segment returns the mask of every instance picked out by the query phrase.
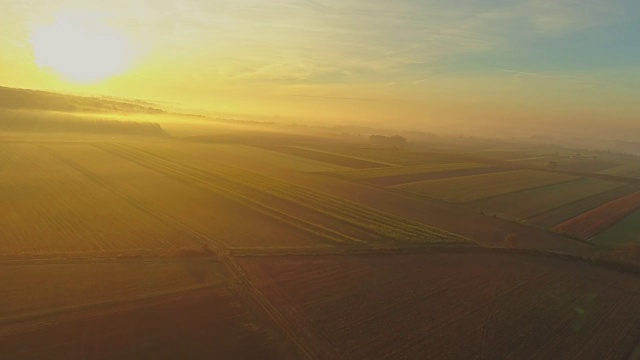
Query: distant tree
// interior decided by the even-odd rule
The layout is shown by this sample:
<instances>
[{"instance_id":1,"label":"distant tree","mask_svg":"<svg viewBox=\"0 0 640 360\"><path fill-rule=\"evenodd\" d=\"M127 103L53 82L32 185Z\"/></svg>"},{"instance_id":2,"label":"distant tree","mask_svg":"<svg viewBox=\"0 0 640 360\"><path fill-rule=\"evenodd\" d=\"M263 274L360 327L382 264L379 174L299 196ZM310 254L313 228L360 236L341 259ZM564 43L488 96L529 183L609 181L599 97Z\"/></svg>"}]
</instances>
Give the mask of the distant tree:
<instances>
[{"instance_id":1,"label":"distant tree","mask_svg":"<svg viewBox=\"0 0 640 360\"><path fill-rule=\"evenodd\" d=\"M402 149L406 148L408 144L407 140L403 137L398 135L392 136L374 135L370 135L370 142L374 145L378 146L391 148Z\"/></svg>"}]
</instances>

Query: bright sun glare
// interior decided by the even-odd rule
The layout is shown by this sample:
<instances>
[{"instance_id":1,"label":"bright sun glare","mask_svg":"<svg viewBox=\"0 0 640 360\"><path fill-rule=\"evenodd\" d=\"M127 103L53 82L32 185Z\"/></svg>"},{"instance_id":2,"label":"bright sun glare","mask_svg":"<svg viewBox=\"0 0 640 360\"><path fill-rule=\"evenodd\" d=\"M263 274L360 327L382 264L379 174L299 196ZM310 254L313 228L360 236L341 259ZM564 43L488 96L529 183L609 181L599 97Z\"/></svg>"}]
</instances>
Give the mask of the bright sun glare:
<instances>
[{"instance_id":1,"label":"bright sun glare","mask_svg":"<svg viewBox=\"0 0 640 360\"><path fill-rule=\"evenodd\" d=\"M108 26L104 21L105 16L93 13L75 12L67 12L59 15L54 23L38 28L32 33L31 40L37 65L43 68L51 68L69 81L80 83L93 83L101 81L125 71L131 60L130 46L125 35L114 28Z\"/></svg>"}]
</instances>

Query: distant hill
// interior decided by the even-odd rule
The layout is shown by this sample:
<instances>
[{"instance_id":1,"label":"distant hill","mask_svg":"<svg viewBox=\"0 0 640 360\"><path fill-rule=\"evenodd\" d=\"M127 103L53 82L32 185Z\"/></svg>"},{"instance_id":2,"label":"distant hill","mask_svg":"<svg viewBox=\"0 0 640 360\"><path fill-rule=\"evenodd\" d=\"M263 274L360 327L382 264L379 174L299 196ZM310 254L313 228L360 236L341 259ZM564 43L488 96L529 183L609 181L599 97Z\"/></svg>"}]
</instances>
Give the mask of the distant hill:
<instances>
[{"instance_id":1,"label":"distant hill","mask_svg":"<svg viewBox=\"0 0 640 360\"><path fill-rule=\"evenodd\" d=\"M0 109L9 110L21 110L52 111L72 113L133 113L156 114L166 113L163 110L150 106L128 102L117 101L97 98L62 94L50 92L33 90L0 87Z\"/></svg>"},{"instance_id":2,"label":"distant hill","mask_svg":"<svg viewBox=\"0 0 640 360\"><path fill-rule=\"evenodd\" d=\"M158 136L163 137L167 135L159 124L148 122L126 121L99 119L93 119L75 118L71 116L38 116L19 114L12 114L8 115L0 112L0 131L39 133L86 133L108 135Z\"/></svg>"},{"instance_id":3,"label":"distant hill","mask_svg":"<svg viewBox=\"0 0 640 360\"><path fill-rule=\"evenodd\" d=\"M163 110L148 105L113 100L62 94L43 91L0 87L0 131L51 133L82 133L157 136L167 136L159 124L150 122L128 121L113 120L100 118L103 114L124 115L136 114L145 115L165 114Z\"/></svg>"}]
</instances>

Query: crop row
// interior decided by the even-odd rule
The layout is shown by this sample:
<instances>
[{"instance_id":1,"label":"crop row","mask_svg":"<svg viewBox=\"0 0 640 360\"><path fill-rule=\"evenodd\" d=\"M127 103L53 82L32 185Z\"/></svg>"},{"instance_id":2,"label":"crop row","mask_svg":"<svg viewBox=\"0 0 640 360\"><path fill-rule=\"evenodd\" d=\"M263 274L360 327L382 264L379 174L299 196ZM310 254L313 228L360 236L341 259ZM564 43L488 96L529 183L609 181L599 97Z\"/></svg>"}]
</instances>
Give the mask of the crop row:
<instances>
[{"instance_id":1,"label":"crop row","mask_svg":"<svg viewBox=\"0 0 640 360\"><path fill-rule=\"evenodd\" d=\"M230 180L234 181L243 186L279 197L320 212L326 215L375 232L383 236L398 240L425 240L437 237L441 240L459 241L463 239L449 233L366 207L356 203L289 183L284 182L232 167L217 165L212 167L207 167L207 170L214 170L216 174Z\"/></svg>"},{"instance_id":2,"label":"crop row","mask_svg":"<svg viewBox=\"0 0 640 360\"><path fill-rule=\"evenodd\" d=\"M364 169L341 171L337 171L333 173L359 179L363 179L385 177L390 176L407 175L455 170L463 169L482 168L488 165L477 163L446 163L444 164L434 164L415 166L409 166L393 167L370 169Z\"/></svg>"},{"instance_id":3,"label":"crop row","mask_svg":"<svg viewBox=\"0 0 640 360\"><path fill-rule=\"evenodd\" d=\"M626 164L617 166L607 169L600 171L599 174L603 174L619 176L628 176L633 173L639 170L640 170L640 164L636 163L629 163L631 164Z\"/></svg>"},{"instance_id":4,"label":"crop row","mask_svg":"<svg viewBox=\"0 0 640 360\"><path fill-rule=\"evenodd\" d=\"M396 186L399 189L453 203L464 203L532 188L576 179L578 177L560 174L528 170L513 171L467 176L437 180L424 181Z\"/></svg>"},{"instance_id":5,"label":"crop row","mask_svg":"<svg viewBox=\"0 0 640 360\"><path fill-rule=\"evenodd\" d=\"M238 260L250 279L276 307L285 312L292 308L303 315L307 326L312 328L341 354L350 359L393 358L467 358L475 357L498 358L580 358L595 354L597 358L623 358L635 344L639 330L636 316L639 284L636 278L576 262L568 262L552 259L491 254L439 254L435 255L420 255L337 257L278 257L244 258ZM620 289L611 286L612 279ZM460 345L460 338L465 339L464 346Z\"/></svg>"},{"instance_id":6,"label":"crop row","mask_svg":"<svg viewBox=\"0 0 640 360\"><path fill-rule=\"evenodd\" d=\"M335 145L337 146L326 145L316 147L318 150L330 152L350 157L363 159L390 165L407 166L434 164L439 164L460 163L469 161L469 156L453 153L422 151L415 151L404 149L368 147L345 146Z\"/></svg>"},{"instance_id":7,"label":"crop row","mask_svg":"<svg viewBox=\"0 0 640 360\"><path fill-rule=\"evenodd\" d=\"M114 155L89 144L65 145L58 144L49 146L75 168L113 192L112 193L174 228L182 229L189 235L183 237L195 240L194 244L205 243L211 246L249 247L312 246L322 245L319 238L276 221L270 217L212 191L204 191L199 187Z\"/></svg>"},{"instance_id":8,"label":"crop row","mask_svg":"<svg viewBox=\"0 0 640 360\"><path fill-rule=\"evenodd\" d=\"M390 166L390 165L353 157L322 151L318 151L310 149L290 146L266 146L263 148L270 150L296 156L327 163L343 166L356 169L377 168Z\"/></svg>"},{"instance_id":9,"label":"crop row","mask_svg":"<svg viewBox=\"0 0 640 360\"><path fill-rule=\"evenodd\" d=\"M34 146L21 150L20 161L0 170L0 187L7 190L0 201L0 252L5 255L69 254L168 248L190 244L183 231L171 227L120 198L42 149Z\"/></svg>"},{"instance_id":10,"label":"crop row","mask_svg":"<svg viewBox=\"0 0 640 360\"><path fill-rule=\"evenodd\" d=\"M502 196L494 197L474 203L473 207L490 214L497 214L501 216L513 220L522 220L581 199L617 188L621 187L625 184L599 180L588 178L583 178L572 181L559 183L512 193Z\"/></svg>"},{"instance_id":11,"label":"crop row","mask_svg":"<svg viewBox=\"0 0 640 360\"><path fill-rule=\"evenodd\" d=\"M109 146L109 150L115 151L122 155L167 171L180 172L182 176L187 176L223 190L253 206L275 215L280 219L297 224L303 223L305 228L317 231L322 235L334 237L344 237L339 227L335 231L319 227L306 220L308 216L303 220L300 215L286 210L288 203L320 215L360 229L364 232L374 234L379 239L410 241L464 241L460 237L404 219L387 214L349 201L263 176L243 170L219 164L199 164L188 157L181 157L174 151L161 152L158 148L151 152L137 148L120 146ZM348 237L342 240L359 241L356 239Z\"/></svg>"},{"instance_id":12,"label":"crop row","mask_svg":"<svg viewBox=\"0 0 640 360\"><path fill-rule=\"evenodd\" d=\"M621 198L610 202L560 224L552 229L557 232L567 234L584 239L589 239L605 230L631 213L640 209L640 192L636 192Z\"/></svg>"},{"instance_id":13,"label":"crop row","mask_svg":"<svg viewBox=\"0 0 640 360\"><path fill-rule=\"evenodd\" d=\"M98 145L104 150L139 164L160 172L184 182L201 187L235 201L257 212L283 222L293 227L339 243L357 243L359 240L308 221L299 214L280 210L268 205L268 202L258 200L259 194L251 193L244 191L225 179L208 174L183 164L166 160L137 151L131 148L114 145L107 146Z\"/></svg>"},{"instance_id":14,"label":"crop row","mask_svg":"<svg viewBox=\"0 0 640 360\"><path fill-rule=\"evenodd\" d=\"M571 202L565 204L527 219L525 223L544 228L551 228L568 220L609 202L630 194L638 190L638 186L631 185L615 188L615 189L590 196Z\"/></svg>"}]
</instances>

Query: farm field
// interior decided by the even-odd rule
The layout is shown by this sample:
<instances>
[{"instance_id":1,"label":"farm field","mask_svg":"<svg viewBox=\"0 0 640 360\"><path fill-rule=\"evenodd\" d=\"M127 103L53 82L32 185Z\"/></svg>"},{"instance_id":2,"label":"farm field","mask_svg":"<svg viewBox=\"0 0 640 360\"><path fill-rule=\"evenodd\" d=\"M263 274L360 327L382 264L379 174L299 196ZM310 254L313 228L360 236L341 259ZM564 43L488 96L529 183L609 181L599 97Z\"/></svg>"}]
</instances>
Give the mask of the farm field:
<instances>
[{"instance_id":1,"label":"farm field","mask_svg":"<svg viewBox=\"0 0 640 360\"><path fill-rule=\"evenodd\" d=\"M471 206L490 215L496 215L511 220L523 220L572 202L618 188L625 184L586 178L583 178L575 180L526 190L475 202Z\"/></svg>"},{"instance_id":2,"label":"farm field","mask_svg":"<svg viewBox=\"0 0 640 360\"><path fill-rule=\"evenodd\" d=\"M437 243L450 242L457 243L469 241L451 233L427 226L353 202L290 183L283 182L251 172L220 164L212 165L210 161L203 161L171 148L118 146L113 145L104 149L120 156L175 176L188 173L199 183L205 183L234 193L234 196L244 198L246 203L272 213L284 221L292 221L294 225L305 227L309 231L337 242L348 243L359 243L363 241L382 242Z\"/></svg>"},{"instance_id":3,"label":"farm field","mask_svg":"<svg viewBox=\"0 0 640 360\"><path fill-rule=\"evenodd\" d=\"M445 229L464 236L484 246L504 246L504 237L511 233L518 234L521 244L526 247L541 248L571 249L584 247L583 243L550 232L528 226L524 226L480 214L477 210L472 211L456 205L452 205L421 199L395 191L365 185L333 176L325 176L307 173L278 171L266 166L260 167L254 163L233 163L224 158L216 160L225 164L252 170L266 176L354 202L397 216L438 228Z\"/></svg>"},{"instance_id":4,"label":"farm field","mask_svg":"<svg viewBox=\"0 0 640 360\"><path fill-rule=\"evenodd\" d=\"M476 168L454 170L414 174L408 175L391 176L387 177L365 179L366 182L380 186L385 186L387 187L423 181L444 179L486 174L492 174L500 172L507 171L506 169L498 167L482 167Z\"/></svg>"},{"instance_id":5,"label":"farm field","mask_svg":"<svg viewBox=\"0 0 640 360\"><path fill-rule=\"evenodd\" d=\"M326 145L310 145L309 147L320 151L324 151L339 154L350 157L354 157L372 161L400 166L432 165L469 162L469 156L462 155L445 151L396 149L356 146L350 146Z\"/></svg>"},{"instance_id":6,"label":"farm field","mask_svg":"<svg viewBox=\"0 0 640 360\"><path fill-rule=\"evenodd\" d=\"M570 171L582 172L587 173L598 173L616 167L617 164L610 162L600 160L596 159L583 158L581 159L568 159L557 161L557 169L561 170Z\"/></svg>"},{"instance_id":7,"label":"farm field","mask_svg":"<svg viewBox=\"0 0 640 360\"><path fill-rule=\"evenodd\" d=\"M350 167L338 165L326 162L317 161L294 155L289 155L283 152L267 150L259 147L239 144L187 144L183 146L190 154L207 159L216 159L222 157L232 159L237 162L245 162L257 160L264 164L278 169L285 170L307 172L342 171L351 169Z\"/></svg>"},{"instance_id":8,"label":"farm field","mask_svg":"<svg viewBox=\"0 0 640 360\"><path fill-rule=\"evenodd\" d=\"M483 168L488 167L487 165L479 163L450 163L448 164L434 164L415 166L402 166L371 169L348 170L342 171L334 171L335 174L346 176L351 178L360 179L383 178L395 176L399 176L446 171L457 170Z\"/></svg>"},{"instance_id":9,"label":"farm field","mask_svg":"<svg viewBox=\"0 0 640 360\"><path fill-rule=\"evenodd\" d=\"M553 230L562 233L569 234L587 240L600 233L633 212L640 209L640 192L636 192L621 198L617 199L564 222L553 228Z\"/></svg>"},{"instance_id":10,"label":"farm field","mask_svg":"<svg viewBox=\"0 0 640 360\"><path fill-rule=\"evenodd\" d=\"M408 167L396 167L376 169L370 169L351 171L345 171L333 172L338 175L365 181L369 183L381 186L391 186L421 181L441 179L498 172L507 170L497 167L493 167L477 163L453 163L451 164L438 164Z\"/></svg>"},{"instance_id":11,"label":"farm field","mask_svg":"<svg viewBox=\"0 0 640 360\"><path fill-rule=\"evenodd\" d=\"M604 192L588 197L569 203L530 218L524 221L525 223L544 228L551 228L561 223L597 207L630 194L640 189L637 185L628 185Z\"/></svg>"},{"instance_id":12,"label":"farm field","mask_svg":"<svg viewBox=\"0 0 640 360\"><path fill-rule=\"evenodd\" d=\"M248 308L223 286L213 286L208 288L194 290L117 305L92 308L75 312L62 314L11 326L0 326L0 359L181 359L299 359L300 355L283 341L273 335L273 331L262 326Z\"/></svg>"},{"instance_id":13,"label":"farm field","mask_svg":"<svg viewBox=\"0 0 640 360\"><path fill-rule=\"evenodd\" d=\"M598 172L598 174L602 174L620 176L624 176L629 173L631 173L635 171L640 169L640 165L638 164L623 164L621 165L615 166L611 168L603 170Z\"/></svg>"},{"instance_id":14,"label":"farm field","mask_svg":"<svg viewBox=\"0 0 640 360\"><path fill-rule=\"evenodd\" d=\"M61 254L85 254L116 253L127 251L163 250L189 247L196 245L183 230L170 225L126 201L53 156L45 150L35 145L20 145L19 148L4 148L6 152L0 165L0 188L4 189L0 202L0 256L31 256Z\"/></svg>"},{"instance_id":15,"label":"farm field","mask_svg":"<svg viewBox=\"0 0 640 360\"><path fill-rule=\"evenodd\" d=\"M592 253L589 244L543 229L481 214L477 205L510 210L508 204L521 202L520 215L547 213L558 207L633 189L633 185L527 170L459 177L417 183L453 182L458 188L474 186L476 195L500 182L499 190L525 188L464 205L443 202L357 181L471 170L496 171L494 167L476 163L437 163L356 170L241 144L207 144L170 141L18 142L0 145L0 185L3 190L0 246L13 250L0 253L0 282L10 289L0 301L0 358L8 358L154 358L231 358L324 359L465 357L531 354L532 358L566 358L565 354L615 358L632 350L640 333L640 319L636 320L636 277L570 259L541 257L511 251L482 249L511 247L537 249L579 256ZM637 232L634 214L609 228L629 241ZM469 197L452 186L450 193ZM512 245L504 241L509 235L517 239ZM606 247L609 240L594 241ZM459 338L469 339L460 347Z\"/></svg>"},{"instance_id":16,"label":"farm field","mask_svg":"<svg viewBox=\"0 0 640 360\"><path fill-rule=\"evenodd\" d=\"M165 174L122 158L90 144L77 144L71 145L57 144L48 146L54 153L113 189L119 195L163 219L164 222L185 230L197 245L203 243L213 246L242 247L323 246L328 245L317 237L309 233L280 222L229 197L182 180L189 173L176 177L170 177ZM239 219L251 224L251 226L240 226Z\"/></svg>"},{"instance_id":17,"label":"farm field","mask_svg":"<svg viewBox=\"0 0 640 360\"><path fill-rule=\"evenodd\" d=\"M600 246L611 247L624 244L636 244L640 243L640 211L635 211L620 220L597 235L592 240L592 242Z\"/></svg>"},{"instance_id":18,"label":"farm field","mask_svg":"<svg viewBox=\"0 0 640 360\"><path fill-rule=\"evenodd\" d=\"M237 259L252 282L280 312L297 315L295 326L302 341L321 346L325 351L315 357L323 359L443 358L519 358L523 356L533 359L571 359L594 358L625 359L633 350L640 335L640 282L636 276L599 267L580 261L509 254L465 253L432 253L434 254L303 257L247 257Z\"/></svg>"},{"instance_id":19,"label":"farm field","mask_svg":"<svg viewBox=\"0 0 640 360\"><path fill-rule=\"evenodd\" d=\"M387 167L391 165L384 163L376 162L368 160L331 153L323 151L318 151L306 148L291 146L277 146L262 146L261 148L286 154L297 156L308 159L346 167L358 169Z\"/></svg>"},{"instance_id":20,"label":"farm field","mask_svg":"<svg viewBox=\"0 0 640 360\"><path fill-rule=\"evenodd\" d=\"M217 264L207 259L193 258L176 259L172 258L161 259L125 258L116 260L54 261L21 262L15 263L0 262L0 283L3 287L3 295L0 301L0 325L11 320L44 316L99 304L110 304L196 288L207 287L220 284L223 278L222 271ZM33 295L37 288L37 296Z\"/></svg>"},{"instance_id":21,"label":"farm field","mask_svg":"<svg viewBox=\"0 0 640 360\"><path fill-rule=\"evenodd\" d=\"M479 157L493 160L508 161L519 161L534 160L538 159L547 158L554 155L550 153L539 152L524 150L517 149L513 150L491 149L483 149L472 152L468 154Z\"/></svg>"},{"instance_id":22,"label":"farm field","mask_svg":"<svg viewBox=\"0 0 640 360\"><path fill-rule=\"evenodd\" d=\"M500 195L546 185L568 181L576 179L575 176L542 172L529 170L518 170L491 174L484 174L437 180L425 181L400 185L395 188L405 191L418 194L453 203L465 203ZM500 183L500 187L495 185Z\"/></svg>"},{"instance_id":23,"label":"farm field","mask_svg":"<svg viewBox=\"0 0 640 360\"><path fill-rule=\"evenodd\" d=\"M603 174L621 176L628 176L633 177L640 169L640 164L636 163L632 163L628 164L625 164L617 166L598 172L599 174Z\"/></svg>"}]
</instances>

